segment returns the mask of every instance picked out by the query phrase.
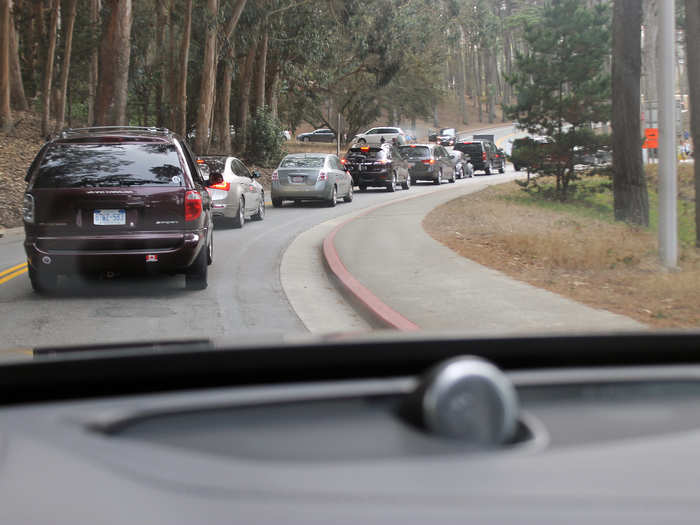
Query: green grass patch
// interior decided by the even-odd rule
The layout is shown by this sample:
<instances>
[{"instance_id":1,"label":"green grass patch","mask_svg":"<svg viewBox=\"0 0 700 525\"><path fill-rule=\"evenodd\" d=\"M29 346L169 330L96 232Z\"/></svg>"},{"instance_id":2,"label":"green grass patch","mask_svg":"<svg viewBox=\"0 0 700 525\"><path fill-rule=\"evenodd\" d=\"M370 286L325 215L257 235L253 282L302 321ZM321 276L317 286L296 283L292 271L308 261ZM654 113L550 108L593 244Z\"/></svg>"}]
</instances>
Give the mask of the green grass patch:
<instances>
[{"instance_id":1,"label":"green grass patch","mask_svg":"<svg viewBox=\"0 0 700 525\"><path fill-rule=\"evenodd\" d=\"M594 219L615 224L613 202L612 183L609 178L600 176L594 176L583 178L572 183L567 201L563 202L556 197L554 183L544 178L537 179L535 184L516 192L506 193L502 198L509 202L520 205L535 206L557 212L570 214L578 217ZM678 199L678 211L679 239L681 246L687 247L695 246L695 203L686 197ZM650 184L649 190L650 212L650 224L648 231L654 232L658 231L658 195L654 184Z\"/></svg>"}]
</instances>

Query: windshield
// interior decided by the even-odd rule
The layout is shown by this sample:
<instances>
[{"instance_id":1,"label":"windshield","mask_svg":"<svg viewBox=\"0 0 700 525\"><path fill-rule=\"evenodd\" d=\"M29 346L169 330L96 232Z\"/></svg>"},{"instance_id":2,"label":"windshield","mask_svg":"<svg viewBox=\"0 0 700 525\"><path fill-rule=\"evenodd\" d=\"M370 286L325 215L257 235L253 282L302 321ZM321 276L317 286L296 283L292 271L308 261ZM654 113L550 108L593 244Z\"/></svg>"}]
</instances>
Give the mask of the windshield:
<instances>
[{"instance_id":1,"label":"windshield","mask_svg":"<svg viewBox=\"0 0 700 525\"><path fill-rule=\"evenodd\" d=\"M400 148L401 154L408 158L415 158L419 159L424 158L430 158L430 148L425 146L405 146Z\"/></svg>"},{"instance_id":2,"label":"windshield","mask_svg":"<svg viewBox=\"0 0 700 525\"><path fill-rule=\"evenodd\" d=\"M281 162L280 167L283 168L318 168L323 167L325 161L325 157L311 157L306 156L302 157L287 157Z\"/></svg>"},{"instance_id":3,"label":"windshield","mask_svg":"<svg viewBox=\"0 0 700 525\"><path fill-rule=\"evenodd\" d=\"M0 12L10 36L0 41L0 109L0 346L10 350L0 355L32 359L35 347L194 339L228 347L265 339L286 347L299 336L395 337L402 332L462 338L696 330L700 327L700 243L693 122L700 123L700 75L693 75L700 32L688 30L684 2L676 1L675 58L659 60L659 2L543 0L394 0L302 1L47 0L15 3ZM210 172L222 172L229 158L227 179L208 182ZM617 5L635 4L641 12L619 14Z\"/></svg>"},{"instance_id":4,"label":"windshield","mask_svg":"<svg viewBox=\"0 0 700 525\"><path fill-rule=\"evenodd\" d=\"M159 144L59 144L50 147L42 159L35 176L33 184L33 188L46 188L97 187L143 185L170 185L179 186L183 185L182 171L178 154L174 146Z\"/></svg>"}]
</instances>

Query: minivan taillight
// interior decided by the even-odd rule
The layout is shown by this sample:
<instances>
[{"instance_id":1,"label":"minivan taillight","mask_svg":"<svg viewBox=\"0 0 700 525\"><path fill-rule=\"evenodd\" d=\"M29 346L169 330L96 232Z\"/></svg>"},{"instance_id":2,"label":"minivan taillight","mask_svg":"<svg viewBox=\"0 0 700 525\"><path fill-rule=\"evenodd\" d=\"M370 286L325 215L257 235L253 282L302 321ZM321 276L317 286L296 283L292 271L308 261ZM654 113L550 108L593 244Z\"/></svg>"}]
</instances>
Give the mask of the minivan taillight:
<instances>
[{"instance_id":1,"label":"minivan taillight","mask_svg":"<svg viewBox=\"0 0 700 525\"><path fill-rule=\"evenodd\" d=\"M435 163L435 159L431 158L432 159L425 159L421 161L424 164L428 165L432 165Z\"/></svg>"},{"instance_id":2,"label":"minivan taillight","mask_svg":"<svg viewBox=\"0 0 700 525\"><path fill-rule=\"evenodd\" d=\"M23 218L25 222L34 224L35 220L35 206L34 199L32 195L28 193L24 195L23 206Z\"/></svg>"},{"instance_id":3,"label":"minivan taillight","mask_svg":"<svg viewBox=\"0 0 700 525\"><path fill-rule=\"evenodd\" d=\"M202 198L199 192L194 190L186 191L185 198L185 221L192 221L197 219L201 216L203 207L202 206Z\"/></svg>"}]
</instances>

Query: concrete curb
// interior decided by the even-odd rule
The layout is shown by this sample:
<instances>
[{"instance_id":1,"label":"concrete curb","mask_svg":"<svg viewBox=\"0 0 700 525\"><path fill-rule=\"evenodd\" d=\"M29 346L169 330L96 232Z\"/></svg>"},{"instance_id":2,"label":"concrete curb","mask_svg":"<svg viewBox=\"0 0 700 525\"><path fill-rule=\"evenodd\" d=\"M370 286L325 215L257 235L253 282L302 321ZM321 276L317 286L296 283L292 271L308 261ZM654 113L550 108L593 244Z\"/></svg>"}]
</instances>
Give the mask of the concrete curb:
<instances>
[{"instance_id":1,"label":"concrete curb","mask_svg":"<svg viewBox=\"0 0 700 525\"><path fill-rule=\"evenodd\" d=\"M336 235L344 226L362 215L347 220L333 229L330 234L325 237L322 247L323 258L327 268L336 282L353 303L361 307L368 316L370 320L384 328L389 328L401 331L420 331L420 327L397 312L383 302L372 292L355 278L347 269L343 263L335 247L334 240Z\"/></svg>"}]
</instances>

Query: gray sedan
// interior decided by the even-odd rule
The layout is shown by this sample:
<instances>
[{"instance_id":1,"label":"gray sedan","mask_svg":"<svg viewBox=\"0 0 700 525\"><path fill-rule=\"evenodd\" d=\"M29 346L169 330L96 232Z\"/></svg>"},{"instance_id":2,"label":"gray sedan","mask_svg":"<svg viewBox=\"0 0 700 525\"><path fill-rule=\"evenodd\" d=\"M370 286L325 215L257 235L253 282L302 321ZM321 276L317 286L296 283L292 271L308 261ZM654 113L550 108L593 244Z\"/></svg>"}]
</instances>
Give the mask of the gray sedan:
<instances>
[{"instance_id":1,"label":"gray sedan","mask_svg":"<svg viewBox=\"0 0 700 525\"><path fill-rule=\"evenodd\" d=\"M281 162L279 166L272 174L271 195L273 206L280 207L285 199L297 202L304 200L317 200L324 201L330 206L335 206L338 198L343 198L347 202L351 202L353 198L352 178L335 154L288 154Z\"/></svg>"},{"instance_id":2,"label":"gray sedan","mask_svg":"<svg viewBox=\"0 0 700 525\"><path fill-rule=\"evenodd\" d=\"M212 200L212 210L214 217L219 217L225 219L234 227L241 228L247 219L263 220L265 213L265 197L263 187L256 179L260 177L257 171L250 172L240 160L234 157L220 156L206 156L197 159L200 172L207 183L207 188Z\"/></svg>"}]
</instances>

